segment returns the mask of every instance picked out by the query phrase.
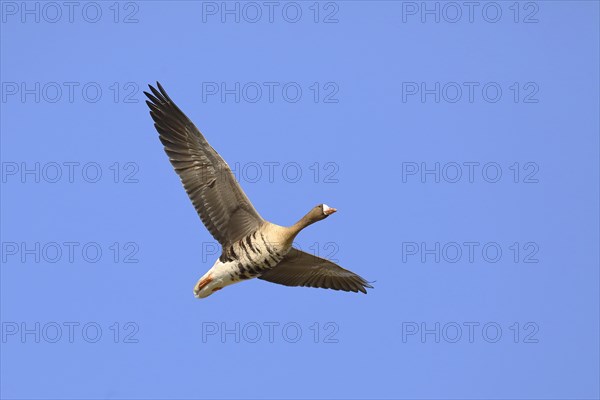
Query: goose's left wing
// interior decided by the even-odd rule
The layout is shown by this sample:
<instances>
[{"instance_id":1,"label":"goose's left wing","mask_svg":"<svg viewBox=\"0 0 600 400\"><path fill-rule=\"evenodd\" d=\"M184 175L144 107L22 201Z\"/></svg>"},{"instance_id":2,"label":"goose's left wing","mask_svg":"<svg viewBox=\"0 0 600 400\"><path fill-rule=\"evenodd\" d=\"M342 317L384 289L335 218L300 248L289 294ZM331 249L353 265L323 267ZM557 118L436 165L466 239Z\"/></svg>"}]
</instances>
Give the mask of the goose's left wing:
<instances>
[{"instance_id":1,"label":"goose's left wing","mask_svg":"<svg viewBox=\"0 0 600 400\"><path fill-rule=\"evenodd\" d=\"M264 222L239 185L228 165L206 140L197 128L169 97L161 85L157 82L158 90L150 86L152 94L144 92L149 99L147 104L165 150L175 170L180 177L187 193L202 221L213 237L225 247L254 231Z\"/></svg>"},{"instance_id":2,"label":"goose's left wing","mask_svg":"<svg viewBox=\"0 0 600 400\"><path fill-rule=\"evenodd\" d=\"M367 281L358 275L339 266L332 262L327 260L296 249L292 248L282 261L275 267L258 277L260 279L279 284L290 286L300 286L331 289L338 290L367 293L366 288L374 288Z\"/></svg>"}]
</instances>

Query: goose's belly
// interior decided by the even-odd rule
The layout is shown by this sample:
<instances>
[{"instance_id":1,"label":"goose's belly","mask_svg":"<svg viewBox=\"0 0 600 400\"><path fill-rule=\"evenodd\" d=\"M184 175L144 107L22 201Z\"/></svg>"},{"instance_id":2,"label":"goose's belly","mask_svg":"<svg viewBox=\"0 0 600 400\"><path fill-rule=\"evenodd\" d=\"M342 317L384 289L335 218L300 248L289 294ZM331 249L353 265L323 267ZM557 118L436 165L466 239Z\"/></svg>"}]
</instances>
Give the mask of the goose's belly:
<instances>
[{"instance_id":1,"label":"goose's belly","mask_svg":"<svg viewBox=\"0 0 600 400\"><path fill-rule=\"evenodd\" d=\"M277 265L285 256L289 251L292 245L284 245L269 241L260 230L235 243L228 248L224 249L222 256L218 259L210 270L199 280L194 289L195 296L199 298L203 298L208 296L226 286L248 279L254 278L258 276Z\"/></svg>"},{"instance_id":2,"label":"goose's belly","mask_svg":"<svg viewBox=\"0 0 600 400\"><path fill-rule=\"evenodd\" d=\"M229 278L236 281L253 278L258 276L277 265L285 256L290 248L277 243L270 242L261 231L257 231L235 243L226 250L220 260L228 265L228 271L232 276Z\"/></svg>"}]
</instances>

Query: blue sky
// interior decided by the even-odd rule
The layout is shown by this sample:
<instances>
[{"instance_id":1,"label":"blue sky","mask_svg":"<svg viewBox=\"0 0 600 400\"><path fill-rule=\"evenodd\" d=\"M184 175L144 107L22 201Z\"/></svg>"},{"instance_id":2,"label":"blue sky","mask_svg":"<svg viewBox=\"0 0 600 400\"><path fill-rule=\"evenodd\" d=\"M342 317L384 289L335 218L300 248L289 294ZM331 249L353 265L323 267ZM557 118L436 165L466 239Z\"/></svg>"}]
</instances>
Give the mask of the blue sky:
<instances>
[{"instance_id":1,"label":"blue sky","mask_svg":"<svg viewBox=\"0 0 600 400\"><path fill-rule=\"evenodd\" d=\"M597 398L599 394L599 123L599 7L593 1L482 2L472 6L454 2L228 2L158 1L73 3L2 1L1 32L1 335L1 397L14 399L181 398ZM198 218L158 141L141 92L158 80L228 162L255 206L267 220L284 225L293 223L316 204L327 203L340 212L302 232L296 243L303 250L333 259L375 283L367 295L281 286L255 280L231 286L202 301L194 298L191 289L219 255L218 246Z\"/></svg>"}]
</instances>

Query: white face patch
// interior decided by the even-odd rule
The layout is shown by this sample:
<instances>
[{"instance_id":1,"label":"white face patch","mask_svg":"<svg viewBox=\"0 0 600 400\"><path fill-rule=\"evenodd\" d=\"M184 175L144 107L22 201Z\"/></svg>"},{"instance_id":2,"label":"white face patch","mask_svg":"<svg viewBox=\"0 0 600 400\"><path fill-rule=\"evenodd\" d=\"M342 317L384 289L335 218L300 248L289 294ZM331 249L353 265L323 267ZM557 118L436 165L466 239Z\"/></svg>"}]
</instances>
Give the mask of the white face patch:
<instances>
[{"instance_id":1,"label":"white face patch","mask_svg":"<svg viewBox=\"0 0 600 400\"><path fill-rule=\"evenodd\" d=\"M329 210L332 208L330 207L325 204L323 204L323 213L327 215Z\"/></svg>"}]
</instances>

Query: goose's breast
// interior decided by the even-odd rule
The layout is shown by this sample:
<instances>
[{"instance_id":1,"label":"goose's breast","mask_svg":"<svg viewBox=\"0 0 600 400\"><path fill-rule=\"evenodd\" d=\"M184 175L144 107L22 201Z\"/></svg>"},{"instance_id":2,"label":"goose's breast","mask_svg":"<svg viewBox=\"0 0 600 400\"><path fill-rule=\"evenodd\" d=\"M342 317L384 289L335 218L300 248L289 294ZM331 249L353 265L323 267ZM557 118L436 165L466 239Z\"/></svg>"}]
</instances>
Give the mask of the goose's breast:
<instances>
[{"instance_id":1,"label":"goose's breast","mask_svg":"<svg viewBox=\"0 0 600 400\"><path fill-rule=\"evenodd\" d=\"M282 260L289 250L280 244L269 239L267 233L258 230L253 233L236 242L223 252L224 258L220 261L231 263L235 266L233 269L234 278L240 280L253 278L274 267Z\"/></svg>"}]
</instances>

